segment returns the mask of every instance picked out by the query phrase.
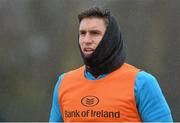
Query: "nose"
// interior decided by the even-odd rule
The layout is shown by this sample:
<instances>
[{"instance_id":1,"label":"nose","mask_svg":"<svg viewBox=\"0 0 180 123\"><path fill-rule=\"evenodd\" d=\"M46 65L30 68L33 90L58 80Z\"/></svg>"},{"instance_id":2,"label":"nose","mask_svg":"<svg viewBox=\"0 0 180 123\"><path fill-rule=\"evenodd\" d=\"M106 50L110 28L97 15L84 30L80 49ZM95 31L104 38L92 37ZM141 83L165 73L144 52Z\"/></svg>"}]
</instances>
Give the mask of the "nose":
<instances>
[{"instance_id":1,"label":"nose","mask_svg":"<svg viewBox=\"0 0 180 123\"><path fill-rule=\"evenodd\" d=\"M83 42L87 44L91 44L92 42L91 36L90 36L88 32L84 37L83 40Z\"/></svg>"}]
</instances>

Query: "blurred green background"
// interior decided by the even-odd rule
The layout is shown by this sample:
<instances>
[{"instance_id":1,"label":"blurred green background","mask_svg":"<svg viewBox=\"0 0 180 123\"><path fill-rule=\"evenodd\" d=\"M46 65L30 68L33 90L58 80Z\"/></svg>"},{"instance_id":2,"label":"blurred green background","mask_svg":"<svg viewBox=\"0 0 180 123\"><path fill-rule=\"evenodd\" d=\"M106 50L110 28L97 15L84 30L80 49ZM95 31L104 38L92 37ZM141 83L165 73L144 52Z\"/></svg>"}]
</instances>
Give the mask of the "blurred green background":
<instances>
[{"instance_id":1,"label":"blurred green background","mask_svg":"<svg viewBox=\"0 0 180 123\"><path fill-rule=\"evenodd\" d=\"M77 15L80 11L93 5L99 5L110 8L119 21L124 39L128 47L128 55L127 62L151 73L156 76L172 111L174 121L180 121L180 94L180 82L180 52L180 0L0 0L0 121L48 121L52 98L53 89L59 75L64 72L79 67L83 64L78 47L78 22Z\"/></svg>"}]
</instances>

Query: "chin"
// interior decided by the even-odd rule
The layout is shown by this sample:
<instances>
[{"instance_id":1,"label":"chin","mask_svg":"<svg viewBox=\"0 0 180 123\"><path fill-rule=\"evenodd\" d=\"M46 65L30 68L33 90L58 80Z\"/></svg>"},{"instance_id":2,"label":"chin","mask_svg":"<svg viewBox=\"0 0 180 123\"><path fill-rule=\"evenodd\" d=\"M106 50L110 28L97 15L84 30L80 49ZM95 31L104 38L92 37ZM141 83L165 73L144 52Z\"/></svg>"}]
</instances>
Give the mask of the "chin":
<instances>
[{"instance_id":1,"label":"chin","mask_svg":"<svg viewBox=\"0 0 180 123\"><path fill-rule=\"evenodd\" d=\"M85 59L86 58L89 58L92 54L84 54Z\"/></svg>"}]
</instances>

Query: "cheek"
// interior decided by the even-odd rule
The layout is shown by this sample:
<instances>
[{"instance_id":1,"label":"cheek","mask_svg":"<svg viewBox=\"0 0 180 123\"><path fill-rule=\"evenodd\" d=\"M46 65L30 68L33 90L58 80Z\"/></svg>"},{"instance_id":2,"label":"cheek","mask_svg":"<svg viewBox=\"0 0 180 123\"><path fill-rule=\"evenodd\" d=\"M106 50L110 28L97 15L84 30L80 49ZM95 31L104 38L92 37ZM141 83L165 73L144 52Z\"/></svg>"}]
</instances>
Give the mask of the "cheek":
<instances>
[{"instance_id":1,"label":"cheek","mask_svg":"<svg viewBox=\"0 0 180 123\"><path fill-rule=\"evenodd\" d=\"M79 35L79 44L82 43L82 39Z\"/></svg>"},{"instance_id":2,"label":"cheek","mask_svg":"<svg viewBox=\"0 0 180 123\"><path fill-rule=\"evenodd\" d=\"M95 44L97 45L101 42L102 38L103 37L99 37L95 39Z\"/></svg>"},{"instance_id":3,"label":"cheek","mask_svg":"<svg viewBox=\"0 0 180 123\"><path fill-rule=\"evenodd\" d=\"M79 39L79 44L82 49L82 40Z\"/></svg>"},{"instance_id":4,"label":"cheek","mask_svg":"<svg viewBox=\"0 0 180 123\"><path fill-rule=\"evenodd\" d=\"M101 42L102 38L101 39L97 41L97 45L98 44Z\"/></svg>"}]
</instances>

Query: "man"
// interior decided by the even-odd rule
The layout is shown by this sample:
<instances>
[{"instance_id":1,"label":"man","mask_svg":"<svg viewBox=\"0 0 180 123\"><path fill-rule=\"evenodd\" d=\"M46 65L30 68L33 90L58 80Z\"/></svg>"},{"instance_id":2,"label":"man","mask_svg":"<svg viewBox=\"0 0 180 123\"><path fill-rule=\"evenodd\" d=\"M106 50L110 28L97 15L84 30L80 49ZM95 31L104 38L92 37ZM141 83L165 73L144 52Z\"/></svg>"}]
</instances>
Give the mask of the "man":
<instances>
[{"instance_id":1,"label":"man","mask_svg":"<svg viewBox=\"0 0 180 123\"><path fill-rule=\"evenodd\" d=\"M142 71L131 65L125 63L126 53L126 48L121 36L121 32L118 24L114 16L110 12L109 10L98 7L93 7L82 12L78 15L79 21L79 45L81 54L85 65L77 69L61 75L55 87L51 112L49 121L52 122L63 121L67 122L76 121L100 121L133 122L133 121L137 122L142 121L146 122L151 121L164 121L168 122L172 121L171 112L158 84L157 80L151 75L144 71Z\"/></svg>"}]
</instances>

